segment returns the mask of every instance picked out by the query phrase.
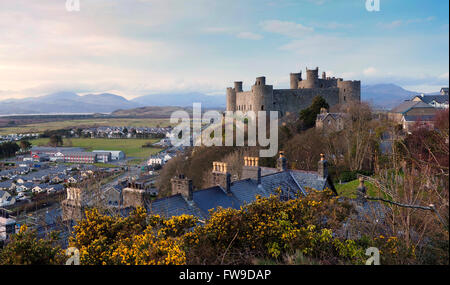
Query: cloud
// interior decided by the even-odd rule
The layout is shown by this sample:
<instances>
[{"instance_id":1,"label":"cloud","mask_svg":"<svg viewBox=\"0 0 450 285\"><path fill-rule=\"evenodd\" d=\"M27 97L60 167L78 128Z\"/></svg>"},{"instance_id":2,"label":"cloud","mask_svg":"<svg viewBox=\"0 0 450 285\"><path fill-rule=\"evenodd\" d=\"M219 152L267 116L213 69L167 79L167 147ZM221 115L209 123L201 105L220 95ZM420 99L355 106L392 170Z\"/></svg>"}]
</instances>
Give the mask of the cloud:
<instances>
[{"instance_id":1,"label":"cloud","mask_svg":"<svg viewBox=\"0 0 450 285\"><path fill-rule=\"evenodd\" d=\"M241 32L237 34L237 37L241 39L255 40L259 40L263 38L261 35L255 33L249 32Z\"/></svg>"},{"instance_id":2,"label":"cloud","mask_svg":"<svg viewBox=\"0 0 450 285\"><path fill-rule=\"evenodd\" d=\"M369 67L363 70L363 74L367 76L375 75L377 72L377 70L373 67Z\"/></svg>"},{"instance_id":3,"label":"cloud","mask_svg":"<svg viewBox=\"0 0 450 285\"><path fill-rule=\"evenodd\" d=\"M449 72L447 72L443 74L438 77L440 79L444 79L448 80L449 78Z\"/></svg>"},{"instance_id":4,"label":"cloud","mask_svg":"<svg viewBox=\"0 0 450 285\"><path fill-rule=\"evenodd\" d=\"M260 23L260 25L263 29L264 31L282 35L290 37L298 37L303 35L306 33L312 32L314 30L313 28L304 26L304 25L293 22L284 21L276 20L268 20Z\"/></svg>"},{"instance_id":5,"label":"cloud","mask_svg":"<svg viewBox=\"0 0 450 285\"><path fill-rule=\"evenodd\" d=\"M318 23L313 23L312 26L319 28L331 30L342 29L348 29L353 27L353 25L348 23L342 23L334 21L332 22L328 22L322 23L324 22Z\"/></svg>"},{"instance_id":6,"label":"cloud","mask_svg":"<svg viewBox=\"0 0 450 285\"><path fill-rule=\"evenodd\" d=\"M420 18L404 20L397 20L390 22L384 23L386 22L379 22L377 25L380 27L390 29L396 28L402 26L406 26L412 24L416 24L430 22L436 19L435 18L434 16L430 16L425 18Z\"/></svg>"},{"instance_id":7,"label":"cloud","mask_svg":"<svg viewBox=\"0 0 450 285\"><path fill-rule=\"evenodd\" d=\"M232 32L232 29L227 27L206 27L201 29L201 32L208 34L226 34Z\"/></svg>"}]
</instances>

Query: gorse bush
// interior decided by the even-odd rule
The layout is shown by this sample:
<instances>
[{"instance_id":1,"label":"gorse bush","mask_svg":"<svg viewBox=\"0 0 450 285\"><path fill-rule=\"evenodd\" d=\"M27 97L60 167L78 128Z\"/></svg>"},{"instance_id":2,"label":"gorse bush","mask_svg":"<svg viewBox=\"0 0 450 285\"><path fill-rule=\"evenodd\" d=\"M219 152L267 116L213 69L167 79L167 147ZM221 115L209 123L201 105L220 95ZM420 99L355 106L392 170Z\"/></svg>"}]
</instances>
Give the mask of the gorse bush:
<instances>
[{"instance_id":1,"label":"gorse bush","mask_svg":"<svg viewBox=\"0 0 450 285\"><path fill-rule=\"evenodd\" d=\"M157 265L210 264L365 264L365 249L374 246L380 249L381 264L393 264L416 263L415 247L408 248L398 237L364 236L355 240L343 238L342 227L355 212L352 202L334 195L330 190L322 191L309 190L310 195L283 202L280 196L274 195L267 198L257 197L256 201L239 209L221 208L210 212L209 218L203 221L193 216L183 215L166 218L156 215L149 215L143 208L138 208L127 217L102 215L96 208L85 212L85 218L79 221L69 241L69 246L79 248L80 263L84 265ZM57 237L53 234L51 239L43 240L37 239L35 233L30 231L24 225L0 253L0 264L63 264L65 260L64 252L55 244Z\"/></svg>"},{"instance_id":2,"label":"gorse bush","mask_svg":"<svg viewBox=\"0 0 450 285\"><path fill-rule=\"evenodd\" d=\"M25 225L20 228L19 232L11 237L11 241L7 243L3 249L0 249L0 265L48 265L63 264L66 258L63 251L57 243L59 237L56 232L51 232L49 239L38 239L37 236L36 231L31 230Z\"/></svg>"},{"instance_id":3,"label":"gorse bush","mask_svg":"<svg viewBox=\"0 0 450 285\"><path fill-rule=\"evenodd\" d=\"M313 191L309 196L283 202L277 195L266 198L257 197L256 201L237 209L219 209L210 213L210 218L205 221L200 221L195 217L186 215L176 216L169 219L156 215L147 215L143 209L137 209L128 218L103 216L95 209L86 212L86 218L80 221L69 244L80 249L81 264L177 265L186 264L258 264L263 260L278 263L288 263L304 262L310 264L364 264L366 257L364 253L366 248L379 243L378 239L352 240L339 238L336 232L353 211L352 205L334 195L328 190L324 192ZM398 249L389 247L385 260L394 263L391 259L401 253Z\"/></svg>"}]
</instances>

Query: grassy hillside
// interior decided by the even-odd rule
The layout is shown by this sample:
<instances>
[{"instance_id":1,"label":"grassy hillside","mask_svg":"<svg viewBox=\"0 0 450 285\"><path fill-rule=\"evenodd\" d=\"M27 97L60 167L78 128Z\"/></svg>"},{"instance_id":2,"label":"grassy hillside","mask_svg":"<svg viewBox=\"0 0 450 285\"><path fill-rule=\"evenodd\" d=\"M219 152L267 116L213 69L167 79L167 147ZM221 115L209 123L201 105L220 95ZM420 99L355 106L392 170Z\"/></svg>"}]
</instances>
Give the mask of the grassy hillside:
<instances>
[{"instance_id":1,"label":"grassy hillside","mask_svg":"<svg viewBox=\"0 0 450 285\"><path fill-rule=\"evenodd\" d=\"M73 138L71 139L64 139L64 146L80 147L84 148L88 151L97 150L120 150L124 151L127 157L146 158L151 155L159 152L161 150L157 148L142 148L142 145L149 143L153 143L158 140L152 139L109 139L97 138L93 139L89 138ZM49 139L47 138L39 138L41 139L32 140L31 143L35 146L44 146L48 145Z\"/></svg>"},{"instance_id":2,"label":"grassy hillside","mask_svg":"<svg viewBox=\"0 0 450 285\"><path fill-rule=\"evenodd\" d=\"M336 189L340 197L341 196L351 198L356 198L356 190L359 185L359 180L357 179L344 184L335 184ZM367 189L367 195L375 197L379 197L380 190L375 186L369 182L365 180L366 191Z\"/></svg>"}]
</instances>

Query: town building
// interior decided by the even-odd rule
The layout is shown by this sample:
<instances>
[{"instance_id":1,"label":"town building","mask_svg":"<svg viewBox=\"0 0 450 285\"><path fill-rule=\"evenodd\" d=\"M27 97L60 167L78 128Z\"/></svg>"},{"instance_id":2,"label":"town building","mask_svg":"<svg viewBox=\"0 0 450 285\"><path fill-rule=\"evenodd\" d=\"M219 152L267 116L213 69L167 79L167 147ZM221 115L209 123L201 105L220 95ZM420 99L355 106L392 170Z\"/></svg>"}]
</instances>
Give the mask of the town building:
<instances>
[{"instance_id":1,"label":"town building","mask_svg":"<svg viewBox=\"0 0 450 285\"><path fill-rule=\"evenodd\" d=\"M159 155L151 156L147 162L147 165L152 166L160 165L162 166L166 163L171 159L172 159L172 155L168 154L157 154Z\"/></svg>"},{"instance_id":2,"label":"town building","mask_svg":"<svg viewBox=\"0 0 450 285\"><path fill-rule=\"evenodd\" d=\"M111 152L105 152L97 151L92 153L96 154L96 161L100 163L109 163L107 162L111 161Z\"/></svg>"},{"instance_id":3,"label":"town building","mask_svg":"<svg viewBox=\"0 0 450 285\"><path fill-rule=\"evenodd\" d=\"M122 160L126 158L126 156L124 152L119 150L94 150L93 153L110 153L110 160Z\"/></svg>"},{"instance_id":4,"label":"town building","mask_svg":"<svg viewBox=\"0 0 450 285\"><path fill-rule=\"evenodd\" d=\"M321 108L320 112L317 116L315 125L316 129L323 132L323 133L327 133L338 132L344 129L344 116L346 116L342 113L331 113L325 108Z\"/></svg>"},{"instance_id":5,"label":"town building","mask_svg":"<svg viewBox=\"0 0 450 285\"><path fill-rule=\"evenodd\" d=\"M171 179L172 189L172 196L152 201L146 205L148 212L168 217L185 214L192 215L202 218L208 218L210 210L218 209L217 207L238 209L245 204L254 202L257 196L266 197L277 195L283 200L295 199L308 194L311 189L322 191L328 188L336 193L333 183L328 174L328 164L323 155L318 163L318 172L308 171L290 170L284 153L280 152L277 168L259 167L259 157L245 157L242 175L244 179L233 181L226 163L214 162L211 174L211 186L205 189L194 190L192 180L182 175L177 176Z\"/></svg>"},{"instance_id":6,"label":"town building","mask_svg":"<svg viewBox=\"0 0 450 285\"><path fill-rule=\"evenodd\" d=\"M4 209L0 209L0 241L4 241L8 239L8 238L11 234L15 234L16 230L16 222Z\"/></svg>"},{"instance_id":7,"label":"town building","mask_svg":"<svg viewBox=\"0 0 450 285\"><path fill-rule=\"evenodd\" d=\"M302 79L302 73L290 73L290 89L274 89L272 85L266 85L266 77L258 77L255 82L250 91L243 91L243 82L234 82L234 88L230 87L226 90L227 106L226 111L241 111L245 113L249 111L278 111L281 117L291 113L296 114L301 110L310 106L314 97L321 96L326 100L330 107L339 104L355 101L359 102L361 98L361 85L360 81L345 81L341 78L327 77L325 72L321 73L323 77L319 78L319 68L311 69L306 68L306 79Z\"/></svg>"},{"instance_id":8,"label":"town building","mask_svg":"<svg viewBox=\"0 0 450 285\"><path fill-rule=\"evenodd\" d=\"M416 96L412 99L412 101L419 102L423 102L430 105L435 108L442 109L448 109L449 107L449 97L448 92L447 90L447 95L424 95L424 94Z\"/></svg>"},{"instance_id":9,"label":"town building","mask_svg":"<svg viewBox=\"0 0 450 285\"><path fill-rule=\"evenodd\" d=\"M97 155L96 153L84 152L71 152L69 153L64 153L64 162L73 163L96 163L97 161Z\"/></svg>"},{"instance_id":10,"label":"town building","mask_svg":"<svg viewBox=\"0 0 450 285\"><path fill-rule=\"evenodd\" d=\"M2 190L0 190L0 207L10 206L11 205L15 204L16 200L9 192Z\"/></svg>"},{"instance_id":11,"label":"town building","mask_svg":"<svg viewBox=\"0 0 450 285\"><path fill-rule=\"evenodd\" d=\"M388 113L388 117L395 122L400 125L402 125L403 129L408 132L410 131L412 126L417 122L418 122L427 126L432 126L434 117L438 109L437 109L430 105L421 101L414 101L405 101L393 109Z\"/></svg>"}]
</instances>

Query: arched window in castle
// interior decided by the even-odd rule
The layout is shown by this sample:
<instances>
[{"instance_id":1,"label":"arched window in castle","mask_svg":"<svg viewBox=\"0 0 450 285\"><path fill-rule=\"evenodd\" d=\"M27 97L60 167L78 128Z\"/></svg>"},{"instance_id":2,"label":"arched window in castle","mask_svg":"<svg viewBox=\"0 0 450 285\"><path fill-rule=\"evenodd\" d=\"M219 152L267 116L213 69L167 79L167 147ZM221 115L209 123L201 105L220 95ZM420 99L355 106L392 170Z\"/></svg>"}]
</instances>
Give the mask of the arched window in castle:
<instances>
[{"instance_id":1,"label":"arched window in castle","mask_svg":"<svg viewBox=\"0 0 450 285\"><path fill-rule=\"evenodd\" d=\"M264 109L264 105L262 105L261 108L262 112Z\"/></svg>"}]
</instances>

